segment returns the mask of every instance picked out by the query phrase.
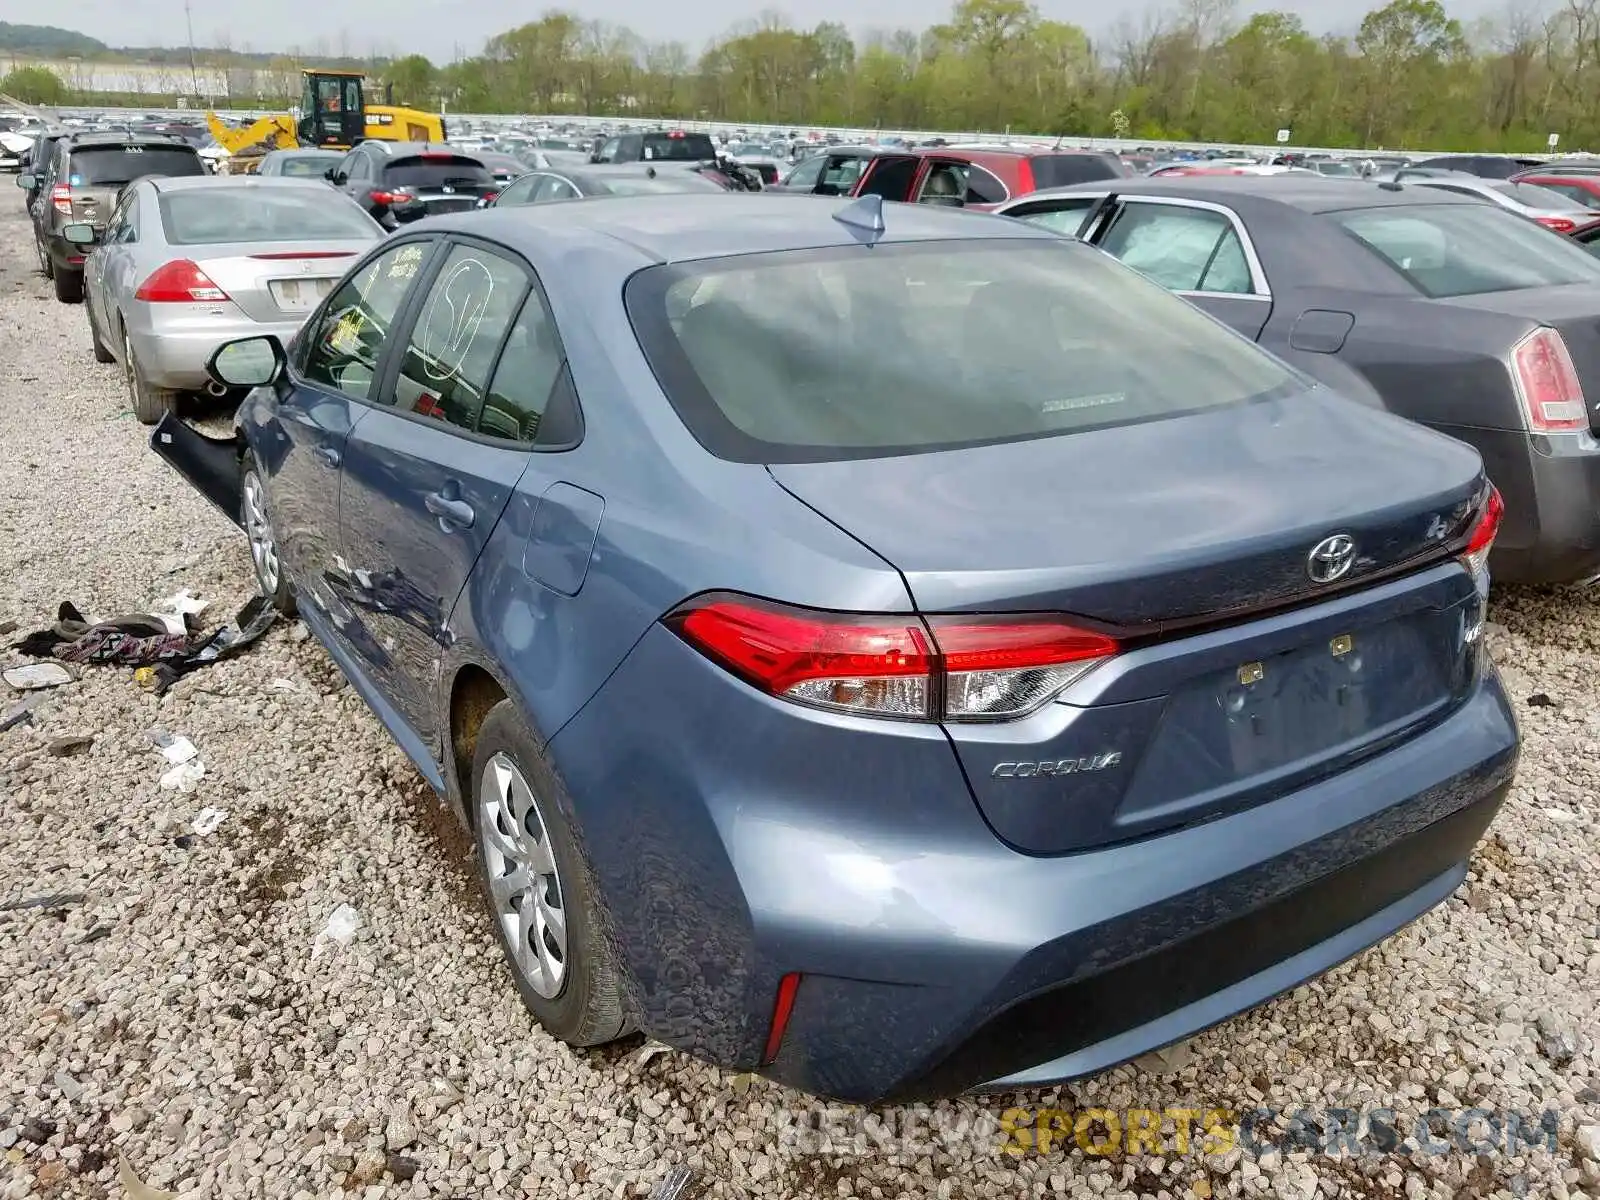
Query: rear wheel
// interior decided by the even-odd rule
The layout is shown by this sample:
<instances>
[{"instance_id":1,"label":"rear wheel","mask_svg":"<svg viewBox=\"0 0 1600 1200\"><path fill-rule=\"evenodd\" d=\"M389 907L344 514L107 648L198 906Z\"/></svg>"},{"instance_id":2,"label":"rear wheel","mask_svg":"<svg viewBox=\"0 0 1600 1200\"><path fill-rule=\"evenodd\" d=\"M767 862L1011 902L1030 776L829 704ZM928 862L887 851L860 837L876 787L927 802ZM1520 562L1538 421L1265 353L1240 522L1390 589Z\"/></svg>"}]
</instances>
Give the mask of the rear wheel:
<instances>
[{"instance_id":1,"label":"rear wheel","mask_svg":"<svg viewBox=\"0 0 1600 1200\"><path fill-rule=\"evenodd\" d=\"M596 889L567 817L572 802L511 700L491 708L479 732L474 758L471 802L481 882L495 930L525 1004L548 1033L572 1045L582 1047L613 1041L629 1032L620 997L614 953L603 931Z\"/></svg>"},{"instance_id":2,"label":"rear wheel","mask_svg":"<svg viewBox=\"0 0 1600 1200\"><path fill-rule=\"evenodd\" d=\"M84 283L82 271L55 270L53 276L55 295L58 301L69 304L82 303L84 296Z\"/></svg>"},{"instance_id":3,"label":"rear wheel","mask_svg":"<svg viewBox=\"0 0 1600 1200\"><path fill-rule=\"evenodd\" d=\"M123 367L129 394L130 407L141 424L155 425L167 412L175 409L178 395L176 391L154 387L148 383L139 365L131 342L124 327L122 334Z\"/></svg>"},{"instance_id":4,"label":"rear wheel","mask_svg":"<svg viewBox=\"0 0 1600 1200\"><path fill-rule=\"evenodd\" d=\"M107 364L115 361L114 357L101 338L92 303L86 303L85 306L91 338L94 357L97 363Z\"/></svg>"},{"instance_id":5,"label":"rear wheel","mask_svg":"<svg viewBox=\"0 0 1600 1200\"><path fill-rule=\"evenodd\" d=\"M280 559L275 536L267 510L265 495L257 467L248 453L241 463L241 521L249 544L253 567L260 593L270 598L273 605L283 615L293 617L296 611L295 602Z\"/></svg>"}]
</instances>

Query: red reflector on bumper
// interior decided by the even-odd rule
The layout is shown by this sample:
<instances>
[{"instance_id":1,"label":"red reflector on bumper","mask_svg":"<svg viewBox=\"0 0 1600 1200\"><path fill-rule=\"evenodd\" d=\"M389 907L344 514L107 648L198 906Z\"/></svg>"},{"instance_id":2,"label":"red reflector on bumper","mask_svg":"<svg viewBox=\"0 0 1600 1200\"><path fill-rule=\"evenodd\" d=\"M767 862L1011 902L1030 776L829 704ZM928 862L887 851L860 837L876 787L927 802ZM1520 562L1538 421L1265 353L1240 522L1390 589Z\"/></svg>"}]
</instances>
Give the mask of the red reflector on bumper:
<instances>
[{"instance_id":1,"label":"red reflector on bumper","mask_svg":"<svg viewBox=\"0 0 1600 1200\"><path fill-rule=\"evenodd\" d=\"M779 984L767 1041L762 1061L763 1066L772 1063L777 1057L787 1025L791 1016L796 993L801 977L800 973L789 973L783 977Z\"/></svg>"}]
</instances>

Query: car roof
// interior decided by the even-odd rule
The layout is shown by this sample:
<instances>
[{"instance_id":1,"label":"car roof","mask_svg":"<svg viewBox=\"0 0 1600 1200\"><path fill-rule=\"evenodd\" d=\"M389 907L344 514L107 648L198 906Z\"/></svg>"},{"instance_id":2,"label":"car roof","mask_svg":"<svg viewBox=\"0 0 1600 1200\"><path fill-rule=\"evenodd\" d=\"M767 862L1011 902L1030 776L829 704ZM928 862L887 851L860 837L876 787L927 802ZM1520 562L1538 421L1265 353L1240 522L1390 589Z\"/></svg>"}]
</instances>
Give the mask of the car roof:
<instances>
[{"instance_id":1,"label":"car roof","mask_svg":"<svg viewBox=\"0 0 1600 1200\"><path fill-rule=\"evenodd\" d=\"M162 132L101 130L67 134L73 148L123 145L132 144L154 144L184 147L189 145L180 136Z\"/></svg>"},{"instance_id":2,"label":"car roof","mask_svg":"<svg viewBox=\"0 0 1600 1200\"><path fill-rule=\"evenodd\" d=\"M655 264L803 249L852 246L861 242L861 230L833 217L857 202L829 203L810 196L730 192L721 194L685 193L595 198L583 202L486 210L437 216L411 227L419 231L426 226L492 238L535 259L559 241L570 248L626 249L635 269ZM884 204L885 231L876 240L881 244L951 240L1035 238L1049 241L1058 236L1041 228L933 205Z\"/></svg>"},{"instance_id":3,"label":"car roof","mask_svg":"<svg viewBox=\"0 0 1600 1200\"><path fill-rule=\"evenodd\" d=\"M1124 180L1105 180L1027 194L1018 198L1022 203L1055 195L1113 192L1120 195L1162 195L1226 203L1240 198L1279 203L1313 213L1356 209L1444 203L1481 204L1480 200L1436 188L1411 187L1405 184L1381 185L1367 181L1310 174L1300 175L1233 175L1146 177Z\"/></svg>"},{"instance_id":4,"label":"car roof","mask_svg":"<svg viewBox=\"0 0 1600 1200\"><path fill-rule=\"evenodd\" d=\"M370 146L378 148L391 157L403 157L420 156L424 154L448 154L471 159L475 152L454 143L417 141L387 141L379 139L369 139L360 143L361 146Z\"/></svg>"}]
</instances>

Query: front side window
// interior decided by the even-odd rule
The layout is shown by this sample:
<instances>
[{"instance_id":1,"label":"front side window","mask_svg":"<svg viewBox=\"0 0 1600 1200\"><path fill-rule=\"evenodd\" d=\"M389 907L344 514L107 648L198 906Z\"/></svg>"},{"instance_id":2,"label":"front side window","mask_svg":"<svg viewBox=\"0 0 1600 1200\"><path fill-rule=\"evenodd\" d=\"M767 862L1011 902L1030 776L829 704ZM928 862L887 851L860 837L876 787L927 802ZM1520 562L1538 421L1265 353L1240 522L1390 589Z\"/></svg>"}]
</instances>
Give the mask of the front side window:
<instances>
[{"instance_id":1,"label":"front side window","mask_svg":"<svg viewBox=\"0 0 1600 1200\"><path fill-rule=\"evenodd\" d=\"M1568 239L1491 204L1412 204L1334 212L1328 216L1395 269L1425 295L1438 298L1503 292L1537 287L1600 283L1600 262Z\"/></svg>"},{"instance_id":2,"label":"front side window","mask_svg":"<svg viewBox=\"0 0 1600 1200\"><path fill-rule=\"evenodd\" d=\"M1283 365L1217 325L1211 318L1081 243L1031 236L749 255L652 267L631 278L624 297L641 345L678 416L713 454L743 462L817 461L905 453L1075 433L1094 428L1135 423L1297 391L1307 385ZM1150 353L1150 330L1161 330L1161 354Z\"/></svg>"},{"instance_id":3,"label":"front side window","mask_svg":"<svg viewBox=\"0 0 1600 1200\"><path fill-rule=\"evenodd\" d=\"M515 181L502 190L495 202L495 207L505 207L529 204L536 187L544 177L536 174L528 174Z\"/></svg>"},{"instance_id":4,"label":"front side window","mask_svg":"<svg viewBox=\"0 0 1600 1200\"><path fill-rule=\"evenodd\" d=\"M533 203L544 203L579 198L580 194L570 181L558 176L550 175L543 178L533 196Z\"/></svg>"},{"instance_id":5,"label":"front side window","mask_svg":"<svg viewBox=\"0 0 1600 1200\"><path fill-rule=\"evenodd\" d=\"M1237 233L1227 216L1208 210L1149 203L1125 203L1100 241L1101 248L1163 286L1176 291L1214 291L1251 293L1250 274Z\"/></svg>"},{"instance_id":6,"label":"front side window","mask_svg":"<svg viewBox=\"0 0 1600 1200\"><path fill-rule=\"evenodd\" d=\"M435 277L414 323L395 384L394 404L397 408L446 422L466 430L475 430L499 350L528 290L526 274L518 265L473 246L454 246Z\"/></svg>"},{"instance_id":7,"label":"front side window","mask_svg":"<svg viewBox=\"0 0 1600 1200\"><path fill-rule=\"evenodd\" d=\"M432 242L413 242L389 248L360 268L336 290L324 306L313 330L308 328L303 355L302 373L307 381L361 400L370 400L383 347L416 276L432 247Z\"/></svg>"}]
</instances>

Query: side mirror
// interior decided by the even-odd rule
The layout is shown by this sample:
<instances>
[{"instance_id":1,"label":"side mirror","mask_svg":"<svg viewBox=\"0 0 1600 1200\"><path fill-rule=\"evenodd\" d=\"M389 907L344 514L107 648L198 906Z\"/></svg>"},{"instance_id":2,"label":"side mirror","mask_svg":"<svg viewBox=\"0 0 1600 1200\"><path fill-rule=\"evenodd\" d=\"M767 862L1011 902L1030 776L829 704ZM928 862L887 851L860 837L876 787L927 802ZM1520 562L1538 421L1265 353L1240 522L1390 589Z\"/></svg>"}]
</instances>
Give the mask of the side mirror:
<instances>
[{"instance_id":1,"label":"side mirror","mask_svg":"<svg viewBox=\"0 0 1600 1200\"><path fill-rule=\"evenodd\" d=\"M36 182L37 176L32 173L26 172L21 172L16 178L17 187L29 190L34 190L37 186Z\"/></svg>"},{"instance_id":2,"label":"side mirror","mask_svg":"<svg viewBox=\"0 0 1600 1200\"><path fill-rule=\"evenodd\" d=\"M286 363L285 350L275 335L261 335L232 340L221 345L206 363L206 370L212 379L226 387L256 387L271 384L280 376Z\"/></svg>"},{"instance_id":3,"label":"side mirror","mask_svg":"<svg viewBox=\"0 0 1600 1200\"><path fill-rule=\"evenodd\" d=\"M91 246L97 241L96 232L92 224L86 223L72 223L63 227L62 235L65 240L72 244L80 246Z\"/></svg>"},{"instance_id":4,"label":"side mirror","mask_svg":"<svg viewBox=\"0 0 1600 1200\"><path fill-rule=\"evenodd\" d=\"M324 178L333 181L337 181L338 171L338 167L331 166L324 171Z\"/></svg>"},{"instance_id":5,"label":"side mirror","mask_svg":"<svg viewBox=\"0 0 1600 1200\"><path fill-rule=\"evenodd\" d=\"M600 164L602 161L601 155L597 152L590 154L588 161L592 164Z\"/></svg>"}]
</instances>

